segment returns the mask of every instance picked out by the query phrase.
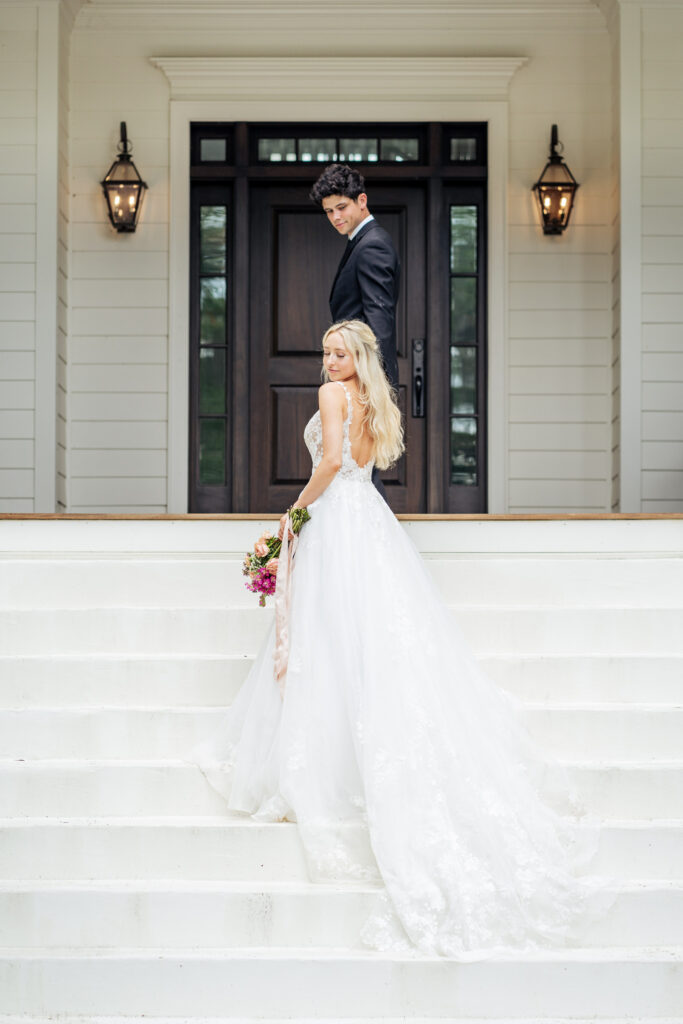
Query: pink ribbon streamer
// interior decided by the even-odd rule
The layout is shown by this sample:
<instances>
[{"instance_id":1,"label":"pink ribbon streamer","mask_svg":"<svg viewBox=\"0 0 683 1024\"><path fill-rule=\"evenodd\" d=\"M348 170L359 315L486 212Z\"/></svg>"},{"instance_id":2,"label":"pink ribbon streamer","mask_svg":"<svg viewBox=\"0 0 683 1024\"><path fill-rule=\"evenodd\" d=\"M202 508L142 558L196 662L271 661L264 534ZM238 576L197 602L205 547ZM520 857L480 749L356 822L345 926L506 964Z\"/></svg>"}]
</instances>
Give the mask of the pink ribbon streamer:
<instances>
[{"instance_id":1,"label":"pink ribbon streamer","mask_svg":"<svg viewBox=\"0 0 683 1024\"><path fill-rule=\"evenodd\" d=\"M284 697L289 651L289 621L291 594L291 577L294 557L298 543L298 537L291 529L291 519L288 514L283 533L281 549L279 555L275 594L275 617L276 639L274 654L274 676L282 697Z\"/></svg>"}]
</instances>

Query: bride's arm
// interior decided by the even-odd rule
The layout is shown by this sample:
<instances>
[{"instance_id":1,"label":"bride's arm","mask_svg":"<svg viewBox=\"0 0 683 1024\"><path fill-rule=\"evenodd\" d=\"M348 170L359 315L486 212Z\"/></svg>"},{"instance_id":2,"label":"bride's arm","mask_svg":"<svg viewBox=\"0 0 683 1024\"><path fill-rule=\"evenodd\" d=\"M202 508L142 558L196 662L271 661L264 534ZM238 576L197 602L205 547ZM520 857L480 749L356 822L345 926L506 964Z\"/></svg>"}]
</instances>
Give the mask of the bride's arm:
<instances>
[{"instance_id":1,"label":"bride's arm","mask_svg":"<svg viewBox=\"0 0 683 1024\"><path fill-rule=\"evenodd\" d=\"M322 429L323 453L321 460L292 508L306 507L320 496L335 477L342 464L343 422L346 399L344 391L333 382L327 382L319 388L319 406Z\"/></svg>"}]
</instances>

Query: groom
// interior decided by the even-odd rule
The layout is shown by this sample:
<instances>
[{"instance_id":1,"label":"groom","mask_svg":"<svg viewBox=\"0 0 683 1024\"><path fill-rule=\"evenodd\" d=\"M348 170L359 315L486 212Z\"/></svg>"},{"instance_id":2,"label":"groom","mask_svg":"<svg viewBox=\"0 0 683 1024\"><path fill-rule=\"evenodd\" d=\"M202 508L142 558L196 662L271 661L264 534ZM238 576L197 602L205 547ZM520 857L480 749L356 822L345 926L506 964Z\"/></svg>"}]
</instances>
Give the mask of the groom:
<instances>
[{"instance_id":1,"label":"groom","mask_svg":"<svg viewBox=\"0 0 683 1024\"><path fill-rule=\"evenodd\" d=\"M376 335L386 376L393 390L398 393L398 368L396 348L396 308L399 292L400 264L390 236L376 221L368 208L363 175L346 165L331 164L322 173L311 190L310 198L321 206L330 222L340 234L347 236L348 241L334 280L329 299L332 322L357 319L368 324ZM373 482L382 495L386 497L378 472L374 467Z\"/></svg>"}]
</instances>

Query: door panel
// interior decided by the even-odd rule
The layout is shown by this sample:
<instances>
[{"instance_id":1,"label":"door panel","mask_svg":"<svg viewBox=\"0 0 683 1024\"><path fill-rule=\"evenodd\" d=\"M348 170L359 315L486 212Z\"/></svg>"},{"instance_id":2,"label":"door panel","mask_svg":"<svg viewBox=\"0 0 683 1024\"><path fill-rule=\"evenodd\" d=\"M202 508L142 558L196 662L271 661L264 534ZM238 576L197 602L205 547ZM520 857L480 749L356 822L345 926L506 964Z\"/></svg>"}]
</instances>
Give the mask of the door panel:
<instances>
[{"instance_id":1,"label":"door panel","mask_svg":"<svg viewBox=\"0 0 683 1024\"><path fill-rule=\"evenodd\" d=\"M335 272L347 241L336 234L320 211L309 202L307 185L255 186L251 187L250 274L250 358L251 362L250 411L250 508L258 512L278 512L295 500L310 475L310 461L302 437L304 425L316 409L321 366L320 338L330 323L328 299ZM410 344L412 337L424 337L425 323L424 195L420 185L404 185L400 187L372 185L372 211L392 236L403 268L410 264L411 275L403 275L397 319L400 389L399 400L405 419L407 452L399 464L383 476L391 506L396 511L424 511L425 420L410 416Z\"/></svg>"}]
</instances>

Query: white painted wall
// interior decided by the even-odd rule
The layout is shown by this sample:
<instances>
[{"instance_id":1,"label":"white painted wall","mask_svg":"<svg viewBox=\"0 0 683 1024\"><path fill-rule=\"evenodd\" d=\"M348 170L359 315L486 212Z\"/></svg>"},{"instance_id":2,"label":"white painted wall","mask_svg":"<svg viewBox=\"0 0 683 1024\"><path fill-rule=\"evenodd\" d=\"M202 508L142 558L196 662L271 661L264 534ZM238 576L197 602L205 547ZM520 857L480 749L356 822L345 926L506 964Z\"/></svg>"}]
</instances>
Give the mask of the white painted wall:
<instances>
[{"instance_id":1,"label":"white painted wall","mask_svg":"<svg viewBox=\"0 0 683 1024\"><path fill-rule=\"evenodd\" d=\"M508 510L512 512L610 511L611 452L611 225L610 80L609 38L605 32L546 34L530 39L525 49L531 60L513 79L510 98L510 164L509 246L510 250L509 323L510 406ZM567 162L580 184L569 229L561 236L542 236L531 188L547 158L551 124L557 123Z\"/></svg>"},{"instance_id":2,"label":"white painted wall","mask_svg":"<svg viewBox=\"0 0 683 1024\"><path fill-rule=\"evenodd\" d=\"M642 418L642 461L641 478L642 512L683 512L683 9L644 7L642 11Z\"/></svg>"},{"instance_id":3,"label":"white painted wall","mask_svg":"<svg viewBox=\"0 0 683 1024\"><path fill-rule=\"evenodd\" d=\"M36 70L38 41L37 9L32 5L0 7L0 512L32 512L34 508L34 435L36 195L37 93Z\"/></svg>"}]
</instances>

